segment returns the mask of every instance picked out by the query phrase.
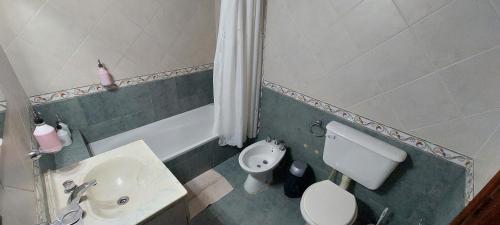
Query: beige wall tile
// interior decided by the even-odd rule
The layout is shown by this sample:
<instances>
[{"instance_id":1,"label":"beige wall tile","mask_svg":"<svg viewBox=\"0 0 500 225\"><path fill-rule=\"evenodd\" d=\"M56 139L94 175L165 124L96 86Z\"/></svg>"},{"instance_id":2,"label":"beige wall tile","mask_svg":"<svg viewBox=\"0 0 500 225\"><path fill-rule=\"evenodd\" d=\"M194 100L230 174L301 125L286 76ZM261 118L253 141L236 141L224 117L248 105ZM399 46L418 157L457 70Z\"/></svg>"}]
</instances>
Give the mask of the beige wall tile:
<instances>
[{"instance_id":1,"label":"beige wall tile","mask_svg":"<svg viewBox=\"0 0 500 225\"><path fill-rule=\"evenodd\" d=\"M308 92L305 92L313 96L320 96L319 98L324 101L332 103L334 105L344 108L351 106L376 95L382 92L374 77L364 71L362 67L358 67L354 63L345 67L333 74L327 74L326 76L313 80L308 80L304 82L305 86L302 88Z\"/></svg>"},{"instance_id":2,"label":"beige wall tile","mask_svg":"<svg viewBox=\"0 0 500 225\"><path fill-rule=\"evenodd\" d=\"M499 96L500 77L498 63L500 48L500 0L393 0L330 0L302 1L274 0L268 2L265 46L264 53L264 79L268 80L337 106L346 108L374 120L417 135L458 152L474 156L492 132L499 119L494 112L500 107ZM475 164L489 165L493 162L485 158ZM481 178L485 169L479 169L476 175ZM328 13L332 7L335 13ZM495 151L500 155L500 148Z\"/></svg>"},{"instance_id":3,"label":"beige wall tile","mask_svg":"<svg viewBox=\"0 0 500 225\"><path fill-rule=\"evenodd\" d=\"M25 90L27 91L28 95L34 95L38 93L47 93L45 92L60 90L63 86L56 75L62 67L64 62L64 58L58 57L47 52L21 39L16 39L6 51L10 61Z\"/></svg>"},{"instance_id":4,"label":"beige wall tile","mask_svg":"<svg viewBox=\"0 0 500 225\"><path fill-rule=\"evenodd\" d=\"M337 23L317 32L322 34L317 34L307 37L311 44L310 51L314 54L315 58L326 73L333 73L358 55L361 51L356 44L352 37L345 28L342 23Z\"/></svg>"},{"instance_id":5,"label":"beige wall tile","mask_svg":"<svg viewBox=\"0 0 500 225\"><path fill-rule=\"evenodd\" d=\"M399 8L409 24L413 24L428 15L442 7L448 3L453 0L393 0Z\"/></svg>"},{"instance_id":6,"label":"beige wall tile","mask_svg":"<svg viewBox=\"0 0 500 225\"><path fill-rule=\"evenodd\" d=\"M49 6L58 12L61 12L70 17L78 24L83 27L90 29L98 22L102 19L103 14L105 14L108 10L111 5L112 0L86 0L84 5L81 0L50 0L45 2L47 2L47 6ZM49 15L49 18L53 19L55 17L53 15ZM38 20L36 17L34 20Z\"/></svg>"},{"instance_id":7,"label":"beige wall tile","mask_svg":"<svg viewBox=\"0 0 500 225\"><path fill-rule=\"evenodd\" d=\"M337 12L339 15L343 15L347 13L351 10L358 4L364 0L330 0L330 2L333 7Z\"/></svg>"},{"instance_id":8,"label":"beige wall tile","mask_svg":"<svg viewBox=\"0 0 500 225\"><path fill-rule=\"evenodd\" d=\"M500 20L491 5L486 1L456 0L413 26L413 30L424 45L429 55L432 62L437 66L442 67L480 52L500 44Z\"/></svg>"},{"instance_id":9,"label":"beige wall tile","mask_svg":"<svg viewBox=\"0 0 500 225\"><path fill-rule=\"evenodd\" d=\"M405 22L399 13L396 7L391 0L365 0L361 3L344 17L341 19L356 42L361 50L366 51L374 47L378 44L386 40L406 28L407 26Z\"/></svg>"},{"instance_id":10,"label":"beige wall tile","mask_svg":"<svg viewBox=\"0 0 500 225\"><path fill-rule=\"evenodd\" d=\"M97 60L99 59L106 64L106 66L112 73L123 56L123 52L120 48L115 48L111 45L107 44L107 41L99 39L94 36L90 35L86 39L73 55L67 61L60 73L62 77L67 77L71 79L76 79L78 84L89 84L95 82L95 76L97 69Z\"/></svg>"},{"instance_id":11,"label":"beige wall tile","mask_svg":"<svg viewBox=\"0 0 500 225\"><path fill-rule=\"evenodd\" d=\"M161 1L155 0L114 0L113 5L121 13L131 21L140 26L143 27L147 25L155 14L157 10L161 9Z\"/></svg>"},{"instance_id":12,"label":"beige wall tile","mask_svg":"<svg viewBox=\"0 0 500 225\"><path fill-rule=\"evenodd\" d=\"M91 35L98 39L105 41L107 45L111 46L115 49L119 49L120 51L124 51L132 45L142 32L142 28L136 24L130 21L127 17L123 15L115 8L111 8L103 17L100 21L92 31Z\"/></svg>"},{"instance_id":13,"label":"beige wall tile","mask_svg":"<svg viewBox=\"0 0 500 225\"><path fill-rule=\"evenodd\" d=\"M473 158L488 138L495 130L500 123L500 110L494 110L488 112L475 115L470 117L453 120L410 131L410 133L423 138L434 143L449 147L449 148Z\"/></svg>"},{"instance_id":14,"label":"beige wall tile","mask_svg":"<svg viewBox=\"0 0 500 225\"><path fill-rule=\"evenodd\" d=\"M365 73L376 78L381 88L386 91L393 89L401 85L414 80L435 70L427 58L425 52L411 32L409 30L405 30L393 38L378 46L367 54L363 55L352 63L357 67L363 68Z\"/></svg>"},{"instance_id":15,"label":"beige wall tile","mask_svg":"<svg viewBox=\"0 0 500 225\"><path fill-rule=\"evenodd\" d=\"M145 73L144 74L160 71L157 69L161 61L164 54L164 50L160 44L158 43L146 33L142 33L132 45L126 50L125 56L140 66Z\"/></svg>"},{"instance_id":16,"label":"beige wall tile","mask_svg":"<svg viewBox=\"0 0 500 225\"><path fill-rule=\"evenodd\" d=\"M186 1L177 0L173 1L167 1L163 0L162 3L163 7L158 10L155 14L150 23L144 28L145 32L149 34L154 38L161 44L166 47L172 45L182 31L183 27L186 23L194 14L197 8L198 2L190 0ZM207 18L208 21L212 19Z\"/></svg>"},{"instance_id":17,"label":"beige wall tile","mask_svg":"<svg viewBox=\"0 0 500 225\"><path fill-rule=\"evenodd\" d=\"M499 152L500 140L500 129L498 129L491 137L482 149L476 155L474 165L475 172L474 175L474 184L475 192L478 193L488 182L496 173L500 168L500 156Z\"/></svg>"},{"instance_id":18,"label":"beige wall tile","mask_svg":"<svg viewBox=\"0 0 500 225\"><path fill-rule=\"evenodd\" d=\"M215 0L204 1L184 0L90 0L83 3L77 0L23 1L0 0L0 9L11 8L21 16L18 22L10 22L14 17L13 13L6 14L7 21L0 20L0 31L6 30L5 34L0 33L0 44L5 44L8 49L7 53L24 88L30 96L98 83L96 59L101 58L116 79L120 79L178 68L210 63L214 61L216 25L215 20Z\"/></svg>"},{"instance_id":19,"label":"beige wall tile","mask_svg":"<svg viewBox=\"0 0 500 225\"><path fill-rule=\"evenodd\" d=\"M458 118L460 114L452 100L448 95L444 87L439 80L438 74L433 74L406 85L402 86L387 94L387 96L395 112L401 120L402 123L405 128L411 130L430 125Z\"/></svg>"},{"instance_id":20,"label":"beige wall tile","mask_svg":"<svg viewBox=\"0 0 500 225\"><path fill-rule=\"evenodd\" d=\"M363 102L357 104L347 108L347 110L366 117L373 120L389 126L401 130L405 130L402 124L397 116L394 112L392 108L391 102L384 95L380 95L373 98Z\"/></svg>"},{"instance_id":21,"label":"beige wall tile","mask_svg":"<svg viewBox=\"0 0 500 225\"><path fill-rule=\"evenodd\" d=\"M20 36L21 39L26 41L42 50L58 57L66 59L73 53L84 39L92 25L76 17L67 11L55 9L48 4L45 4L40 10L40 11L26 26Z\"/></svg>"},{"instance_id":22,"label":"beige wall tile","mask_svg":"<svg viewBox=\"0 0 500 225\"><path fill-rule=\"evenodd\" d=\"M2 0L0 3L0 45L6 48L15 37L21 32L24 27L35 14L45 0Z\"/></svg>"},{"instance_id":23,"label":"beige wall tile","mask_svg":"<svg viewBox=\"0 0 500 225\"><path fill-rule=\"evenodd\" d=\"M500 48L496 48L460 63L452 66L440 72L442 76L444 84L446 85L455 101L464 115L469 115L482 112L496 108L500 108L500 65L499 61L500 57Z\"/></svg>"}]
</instances>

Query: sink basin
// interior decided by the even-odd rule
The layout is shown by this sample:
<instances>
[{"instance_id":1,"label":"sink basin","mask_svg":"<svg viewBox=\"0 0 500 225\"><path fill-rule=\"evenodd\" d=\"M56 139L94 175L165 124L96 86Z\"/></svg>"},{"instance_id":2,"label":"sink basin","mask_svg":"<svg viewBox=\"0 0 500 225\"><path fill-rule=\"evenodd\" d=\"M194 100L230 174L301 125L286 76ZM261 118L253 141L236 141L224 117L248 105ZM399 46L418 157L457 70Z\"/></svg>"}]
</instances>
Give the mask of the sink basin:
<instances>
[{"instance_id":1,"label":"sink basin","mask_svg":"<svg viewBox=\"0 0 500 225\"><path fill-rule=\"evenodd\" d=\"M188 193L181 184L156 156L143 141L138 141L98 155L65 168L53 171L48 171L45 175L50 213L52 219L62 209L66 206L69 195L64 193L63 182L67 180L73 180L77 185L95 179L97 184L89 189L84 196L80 204L85 213L83 220L85 224L102 225L127 225L138 224L183 198Z\"/></svg>"},{"instance_id":2,"label":"sink basin","mask_svg":"<svg viewBox=\"0 0 500 225\"><path fill-rule=\"evenodd\" d=\"M123 213L126 213L136 208L139 205L144 204L148 201L155 197L150 194L153 190L148 184L152 182L148 177L149 172L146 165L135 159L124 157L120 157L94 167L86 176L84 180L89 180L96 179L99 184L88 190L86 194L91 211L99 216L109 218L118 216ZM119 199L127 199L126 204L118 204Z\"/></svg>"}]
</instances>

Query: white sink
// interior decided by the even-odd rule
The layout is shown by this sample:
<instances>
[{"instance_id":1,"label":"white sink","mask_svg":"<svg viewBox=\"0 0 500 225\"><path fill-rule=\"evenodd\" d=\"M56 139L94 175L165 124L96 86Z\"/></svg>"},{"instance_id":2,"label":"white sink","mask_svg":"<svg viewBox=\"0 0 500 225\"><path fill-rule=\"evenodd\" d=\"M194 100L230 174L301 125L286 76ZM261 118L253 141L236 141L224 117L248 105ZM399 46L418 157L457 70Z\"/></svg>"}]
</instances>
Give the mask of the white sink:
<instances>
[{"instance_id":1,"label":"white sink","mask_svg":"<svg viewBox=\"0 0 500 225\"><path fill-rule=\"evenodd\" d=\"M138 141L98 155L65 168L53 171L49 171L45 174L50 212L52 220L57 213L67 205L69 194L65 194L62 183L67 180L73 180L77 185L95 179L97 184L89 189L80 204L85 212L83 220L85 224L100 225L135 225L150 217L181 199L187 194L186 190L143 141ZM125 204L117 204L120 199L126 199Z\"/></svg>"}]
</instances>

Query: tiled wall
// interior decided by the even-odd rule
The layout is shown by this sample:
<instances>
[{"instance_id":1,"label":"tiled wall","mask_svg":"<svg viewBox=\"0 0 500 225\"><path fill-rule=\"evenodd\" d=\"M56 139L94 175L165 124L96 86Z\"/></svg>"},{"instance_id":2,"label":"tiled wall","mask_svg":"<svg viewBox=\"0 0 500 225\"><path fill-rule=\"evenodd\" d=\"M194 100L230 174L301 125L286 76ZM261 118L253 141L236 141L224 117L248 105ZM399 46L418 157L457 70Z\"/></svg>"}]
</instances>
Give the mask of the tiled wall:
<instances>
[{"instance_id":1,"label":"tiled wall","mask_svg":"<svg viewBox=\"0 0 500 225\"><path fill-rule=\"evenodd\" d=\"M465 199L465 169L458 165L424 152L416 148L388 138L358 125L349 122L331 114L266 88L262 91L259 140L268 136L284 140L288 147L287 167L292 160L302 160L306 162L312 167L318 181L329 179L332 169L323 162L324 137L318 138L309 133L309 127L313 121L320 120L326 123L333 120L342 122L362 131L392 144L402 149L408 153L407 159L401 164L397 168L379 189L372 191L354 182L351 190L357 198L359 214L365 225L369 222L374 223L382 211L387 206L390 210L388 224L419 224L420 219L423 224L446 225L463 208Z\"/></svg>"},{"instance_id":2,"label":"tiled wall","mask_svg":"<svg viewBox=\"0 0 500 225\"><path fill-rule=\"evenodd\" d=\"M55 113L59 114L68 124L73 129L79 129L87 141L91 142L105 138L159 120L214 102L213 100L212 71L211 70L162 80L158 80L120 88L112 92L106 91L54 102L42 104L34 106L35 110L39 111L49 124L55 124Z\"/></svg>"},{"instance_id":3,"label":"tiled wall","mask_svg":"<svg viewBox=\"0 0 500 225\"><path fill-rule=\"evenodd\" d=\"M3 224L18 225L35 224L35 208L34 175L33 162L26 155L32 148L30 113L31 107L27 96L24 92L1 47L0 48L0 87L6 98L9 103L8 108L5 112L5 118L3 138L0 154L0 213L3 219Z\"/></svg>"},{"instance_id":4,"label":"tiled wall","mask_svg":"<svg viewBox=\"0 0 500 225\"><path fill-rule=\"evenodd\" d=\"M218 139L209 142L201 146L191 150L175 158L164 163L172 172L181 183L185 183L206 171L213 168L231 157L239 153L241 151L238 148L229 146L218 146Z\"/></svg>"},{"instance_id":5,"label":"tiled wall","mask_svg":"<svg viewBox=\"0 0 500 225\"><path fill-rule=\"evenodd\" d=\"M85 1L71 0L27 0L23 1L0 0L0 44L4 47L22 84L29 96L97 83L96 68L96 58L102 58L116 79L123 79L141 74L145 74L204 64L212 62L215 48L215 0L96 0Z\"/></svg>"},{"instance_id":6,"label":"tiled wall","mask_svg":"<svg viewBox=\"0 0 500 225\"><path fill-rule=\"evenodd\" d=\"M500 55L500 1L452 0L354 0L350 1L334 0L301 1L276 0L268 2L266 35L264 55L264 79L278 84L433 142L474 158L476 193L500 167L500 153L495 142L500 138L500 88L500 68L498 62Z\"/></svg>"}]
</instances>

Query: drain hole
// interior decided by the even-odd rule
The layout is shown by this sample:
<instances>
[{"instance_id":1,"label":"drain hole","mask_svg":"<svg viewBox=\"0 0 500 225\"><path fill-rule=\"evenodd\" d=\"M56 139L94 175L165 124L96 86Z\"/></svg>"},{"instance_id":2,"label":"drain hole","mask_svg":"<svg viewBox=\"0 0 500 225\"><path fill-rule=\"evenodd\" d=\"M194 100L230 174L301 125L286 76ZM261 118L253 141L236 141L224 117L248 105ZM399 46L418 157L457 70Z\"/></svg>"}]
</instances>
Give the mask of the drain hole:
<instances>
[{"instance_id":1,"label":"drain hole","mask_svg":"<svg viewBox=\"0 0 500 225\"><path fill-rule=\"evenodd\" d=\"M129 201L129 197L127 196L122 196L124 197L120 197L117 201L117 204L120 205L124 205L128 203Z\"/></svg>"},{"instance_id":2,"label":"drain hole","mask_svg":"<svg viewBox=\"0 0 500 225\"><path fill-rule=\"evenodd\" d=\"M267 160L263 160L263 164L268 164L268 161Z\"/></svg>"},{"instance_id":3,"label":"drain hole","mask_svg":"<svg viewBox=\"0 0 500 225\"><path fill-rule=\"evenodd\" d=\"M262 166L259 164L256 166L259 168Z\"/></svg>"}]
</instances>

